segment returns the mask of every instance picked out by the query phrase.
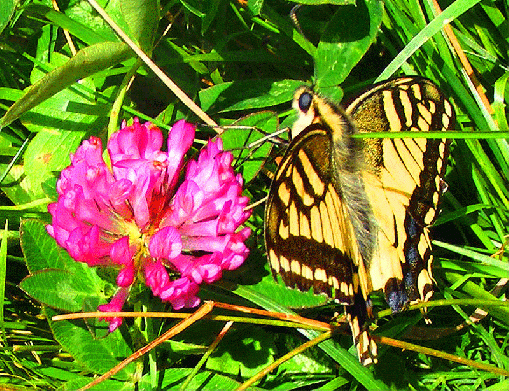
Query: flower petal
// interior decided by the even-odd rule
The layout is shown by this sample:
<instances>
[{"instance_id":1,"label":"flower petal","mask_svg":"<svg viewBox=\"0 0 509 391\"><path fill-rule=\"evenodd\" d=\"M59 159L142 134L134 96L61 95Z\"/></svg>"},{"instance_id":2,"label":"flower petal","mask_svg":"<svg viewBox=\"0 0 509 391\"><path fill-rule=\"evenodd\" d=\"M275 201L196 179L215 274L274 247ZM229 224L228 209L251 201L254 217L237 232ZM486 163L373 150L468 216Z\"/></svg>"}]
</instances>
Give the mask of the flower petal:
<instances>
[{"instance_id":1,"label":"flower petal","mask_svg":"<svg viewBox=\"0 0 509 391\"><path fill-rule=\"evenodd\" d=\"M150 240L149 247L149 251L152 257L157 259L158 258L170 259L176 257L181 253L182 247L181 236L179 232L173 227L168 226L162 228L153 235Z\"/></svg>"},{"instance_id":2,"label":"flower petal","mask_svg":"<svg viewBox=\"0 0 509 391\"><path fill-rule=\"evenodd\" d=\"M129 290L125 288L120 288L108 304L99 305L98 310L102 312L120 312L128 296ZM122 323L122 317L103 317L98 320L104 320L109 322L109 332L112 332L118 328Z\"/></svg>"}]
</instances>

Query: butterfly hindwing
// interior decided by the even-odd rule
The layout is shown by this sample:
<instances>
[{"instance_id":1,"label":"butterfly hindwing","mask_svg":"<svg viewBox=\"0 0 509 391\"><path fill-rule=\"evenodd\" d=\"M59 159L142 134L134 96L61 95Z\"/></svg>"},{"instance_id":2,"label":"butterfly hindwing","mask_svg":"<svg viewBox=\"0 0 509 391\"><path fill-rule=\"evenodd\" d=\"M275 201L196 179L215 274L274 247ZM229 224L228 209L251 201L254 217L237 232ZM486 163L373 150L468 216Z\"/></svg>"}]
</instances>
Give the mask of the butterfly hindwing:
<instances>
[{"instance_id":1,"label":"butterfly hindwing","mask_svg":"<svg viewBox=\"0 0 509 391\"><path fill-rule=\"evenodd\" d=\"M346 312L360 360L364 365L376 361L376 346L369 336L365 324L369 311L369 293L383 288L389 307L398 312L410 301L428 300L431 290L431 250L427 227L434 221L440 196L444 189L442 178L447 158L448 142L442 139L410 138L376 138L361 140L351 136L359 132L439 131L448 129L455 120L452 107L435 85L426 79L415 77L403 77L376 85L353 101L345 110L303 86L294 94L294 107L300 114L292 129L292 140L273 181L266 206L265 235L267 251L273 274L281 276L286 285L304 290L313 289L315 293L325 293L346 305Z\"/></svg>"}]
</instances>

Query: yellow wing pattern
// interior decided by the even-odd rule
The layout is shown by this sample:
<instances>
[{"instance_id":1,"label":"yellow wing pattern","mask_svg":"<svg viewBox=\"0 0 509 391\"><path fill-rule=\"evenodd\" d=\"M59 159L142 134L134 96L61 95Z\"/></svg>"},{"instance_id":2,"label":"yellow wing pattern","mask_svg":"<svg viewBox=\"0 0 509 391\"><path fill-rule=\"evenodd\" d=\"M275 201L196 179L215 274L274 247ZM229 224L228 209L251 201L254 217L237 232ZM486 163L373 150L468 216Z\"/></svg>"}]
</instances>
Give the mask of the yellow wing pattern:
<instances>
[{"instance_id":1,"label":"yellow wing pattern","mask_svg":"<svg viewBox=\"0 0 509 391\"><path fill-rule=\"evenodd\" d=\"M347 107L346 111L306 87L299 88L294 95L294 106L300 115L292 129L292 140L273 181L266 206L265 237L269 261L274 275L279 274L287 286L327 294L344 304L360 360L365 365L376 360L376 347L364 326L368 317L370 292L383 288L389 306L395 311L401 310L407 303L418 299L427 300L431 291L431 255L427 227L434 220L439 199L443 189L442 181L448 152L448 141L441 139L410 138L361 140L351 136L358 132L437 131L448 129L454 123L454 113L450 104L431 81L417 77L405 77L378 84L360 96Z\"/></svg>"}]
</instances>

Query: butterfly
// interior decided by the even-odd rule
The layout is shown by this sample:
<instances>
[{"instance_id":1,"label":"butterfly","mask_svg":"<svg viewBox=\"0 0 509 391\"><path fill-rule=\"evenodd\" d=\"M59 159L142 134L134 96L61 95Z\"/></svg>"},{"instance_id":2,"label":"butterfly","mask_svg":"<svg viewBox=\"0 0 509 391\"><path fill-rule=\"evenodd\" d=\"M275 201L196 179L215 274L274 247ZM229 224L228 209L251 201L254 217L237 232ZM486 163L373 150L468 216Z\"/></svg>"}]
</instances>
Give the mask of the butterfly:
<instances>
[{"instance_id":1,"label":"butterfly","mask_svg":"<svg viewBox=\"0 0 509 391\"><path fill-rule=\"evenodd\" d=\"M430 80L415 75L386 81L375 85L352 101L345 109L307 87L301 87L294 93L293 106L299 115L290 132L291 140L271 185L265 209L265 240L268 258L275 279L279 274L287 286L305 291L313 289L315 293L324 293L344 305L360 361L364 366L376 362L377 347L369 335L366 324L371 315L370 293L382 289L389 307L396 313L412 302L429 300L432 294L431 245L428 228L436 218L440 199L445 189L444 175L449 151L449 140L434 138L354 138L354 134L372 132L419 132L448 130L454 126L455 114L451 104Z\"/></svg>"}]
</instances>

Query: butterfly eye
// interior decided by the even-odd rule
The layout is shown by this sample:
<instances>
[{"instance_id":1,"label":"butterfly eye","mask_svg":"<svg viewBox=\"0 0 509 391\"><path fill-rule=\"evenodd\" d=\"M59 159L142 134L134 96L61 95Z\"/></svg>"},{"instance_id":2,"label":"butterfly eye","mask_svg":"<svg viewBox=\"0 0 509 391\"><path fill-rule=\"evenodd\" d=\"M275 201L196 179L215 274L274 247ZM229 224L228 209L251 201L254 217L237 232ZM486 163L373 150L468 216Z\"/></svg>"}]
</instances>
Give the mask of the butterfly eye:
<instances>
[{"instance_id":1,"label":"butterfly eye","mask_svg":"<svg viewBox=\"0 0 509 391\"><path fill-rule=\"evenodd\" d=\"M305 92L300 95L298 103L299 103L299 109L304 112L307 112L309 109L311 105L312 100L312 96L309 92Z\"/></svg>"}]
</instances>

